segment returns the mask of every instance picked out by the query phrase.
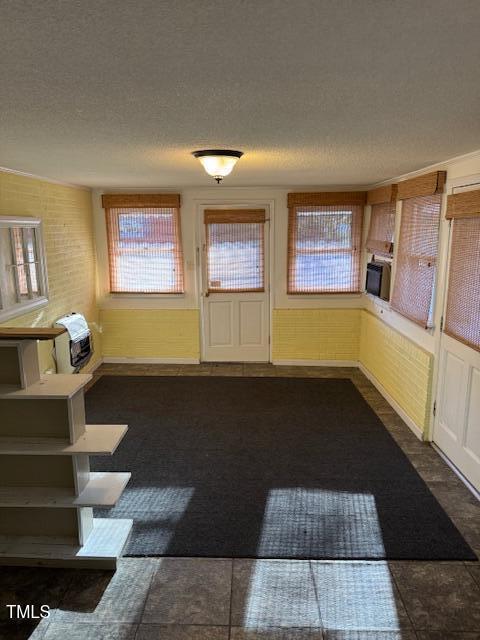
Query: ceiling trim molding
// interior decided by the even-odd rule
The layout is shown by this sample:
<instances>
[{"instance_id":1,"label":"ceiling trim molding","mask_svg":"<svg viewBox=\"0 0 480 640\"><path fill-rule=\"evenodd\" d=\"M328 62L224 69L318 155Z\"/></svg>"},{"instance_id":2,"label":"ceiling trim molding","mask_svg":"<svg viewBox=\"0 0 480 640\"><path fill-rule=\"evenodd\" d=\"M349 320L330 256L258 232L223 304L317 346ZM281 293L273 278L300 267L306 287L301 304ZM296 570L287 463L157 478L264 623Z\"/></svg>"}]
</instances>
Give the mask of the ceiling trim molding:
<instances>
[{"instance_id":1,"label":"ceiling trim molding","mask_svg":"<svg viewBox=\"0 0 480 640\"><path fill-rule=\"evenodd\" d=\"M236 190L240 191L251 190L259 191L264 190L293 191L301 188L304 191L354 191L363 190L367 191L390 185L399 181L420 176L436 169L448 169L448 167L470 159L480 158L480 149L471 152L429 165L417 170L386 179L382 181L368 185L297 185L293 184L287 185L255 185L236 186L219 188L218 192L224 189L230 192ZM140 193L158 192L160 190L164 192L173 191L177 193L181 191L207 191L212 190L212 186L192 186L188 185L163 187L139 187L134 185L122 187L114 186L89 186L67 182L50 178L40 175L0 166L0 173L6 173L39 180L50 183L91 192L107 193L136 191Z\"/></svg>"},{"instance_id":2,"label":"ceiling trim molding","mask_svg":"<svg viewBox=\"0 0 480 640\"><path fill-rule=\"evenodd\" d=\"M6 173L28 178L39 180L45 182L86 191L91 192L93 188L86 186L62 181L35 174L30 173L18 170L0 166L0 173Z\"/></svg>"},{"instance_id":3,"label":"ceiling trim molding","mask_svg":"<svg viewBox=\"0 0 480 640\"><path fill-rule=\"evenodd\" d=\"M369 190L388 185L404 180L421 176L428 172L437 169L443 169L447 170L451 166L467 160L478 158L480 159L480 149L475 151L448 159L411 172L399 175L371 185L368 188Z\"/></svg>"}]
</instances>

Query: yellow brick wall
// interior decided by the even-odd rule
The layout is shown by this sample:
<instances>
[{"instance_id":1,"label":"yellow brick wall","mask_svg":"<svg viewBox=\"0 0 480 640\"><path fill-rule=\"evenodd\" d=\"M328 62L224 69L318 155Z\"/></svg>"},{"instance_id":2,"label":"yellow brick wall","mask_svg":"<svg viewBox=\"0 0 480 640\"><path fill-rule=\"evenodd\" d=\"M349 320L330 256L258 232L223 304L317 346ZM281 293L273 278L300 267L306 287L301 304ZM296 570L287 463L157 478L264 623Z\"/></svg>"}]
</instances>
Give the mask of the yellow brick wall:
<instances>
[{"instance_id":1,"label":"yellow brick wall","mask_svg":"<svg viewBox=\"0 0 480 640\"><path fill-rule=\"evenodd\" d=\"M358 360L360 332L360 309L275 309L273 313L273 325L272 346L273 360Z\"/></svg>"},{"instance_id":2,"label":"yellow brick wall","mask_svg":"<svg viewBox=\"0 0 480 640\"><path fill-rule=\"evenodd\" d=\"M97 323L98 317L95 296L95 258L91 196L90 191L50 183L37 179L0 172L0 216L23 216L38 217L43 220L43 234L45 242L49 291L49 305L9 320L2 326L36 326L41 327L50 326L60 316L72 310L83 313L90 323ZM55 366L50 353L54 344L49 341L39 342L40 363L42 371ZM100 338L95 326L91 324L94 334L95 354L85 370L91 369L101 356L101 345Z\"/></svg>"},{"instance_id":3,"label":"yellow brick wall","mask_svg":"<svg viewBox=\"0 0 480 640\"><path fill-rule=\"evenodd\" d=\"M102 332L103 356L108 357L159 358L179 358L198 359L200 354L199 335L199 313L197 309L103 309L100 313Z\"/></svg>"},{"instance_id":4,"label":"yellow brick wall","mask_svg":"<svg viewBox=\"0 0 480 640\"><path fill-rule=\"evenodd\" d=\"M430 414L433 356L373 315L364 310L362 314L360 338L360 362L380 383L424 434L429 426Z\"/></svg>"}]
</instances>

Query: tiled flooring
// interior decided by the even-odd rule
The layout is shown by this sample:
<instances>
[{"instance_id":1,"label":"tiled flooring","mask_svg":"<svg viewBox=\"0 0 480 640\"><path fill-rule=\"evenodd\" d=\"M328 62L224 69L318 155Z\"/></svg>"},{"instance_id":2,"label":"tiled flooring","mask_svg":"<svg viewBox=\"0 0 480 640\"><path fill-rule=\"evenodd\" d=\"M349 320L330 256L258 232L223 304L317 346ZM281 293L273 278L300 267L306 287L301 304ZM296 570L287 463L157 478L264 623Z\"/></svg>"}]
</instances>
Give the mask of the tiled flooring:
<instances>
[{"instance_id":1,"label":"tiled flooring","mask_svg":"<svg viewBox=\"0 0 480 640\"><path fill-rule=\"evenodd\" d=\"M0 638L6 640L29 639L35 640L426 640L480 640L480 565L473 562L402 562L304 561L188 558L126 558L121 560L116 573L100 571L22 568L0 568ZM95 375L212 375L349 377L353 381L412 462L476 553L480 555L480 504L430 446L419 441L359 370L347 368L277 367L269 365L208 365L103 365ZM5 604L51 605L51 618L35 622L8 622Z\"/></svg>"}]
</instances>

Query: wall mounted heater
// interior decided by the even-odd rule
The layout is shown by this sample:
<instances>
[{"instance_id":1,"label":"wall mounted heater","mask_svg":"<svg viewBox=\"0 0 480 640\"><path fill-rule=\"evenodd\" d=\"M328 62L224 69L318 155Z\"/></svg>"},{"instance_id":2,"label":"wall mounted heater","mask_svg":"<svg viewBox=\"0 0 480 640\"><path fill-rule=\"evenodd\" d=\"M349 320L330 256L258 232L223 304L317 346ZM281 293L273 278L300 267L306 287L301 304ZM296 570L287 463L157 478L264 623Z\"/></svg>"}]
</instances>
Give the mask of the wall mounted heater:
<instances>
[{"instance_id":1,"label":"wall mounted heater","mask_svg":"<svg viewBox=\"0 0 480 640\"><path fill-rule=\"evenodd\" d=\"M91 333L85 318L82 314L73 312L60 318L56 321L55 326L63 326L67 332L62 334L55 339L55 357L57 365L57 373L77 373L89 360L93 351L91 337Z\"/></svg>"},{"instance_id":2,"label":"wall mounted heater","mask_svg":"<svg viewBox=\"0 0 480 640\"><path fill-rule=\"evenodd\" d=\"M391 264L385 262L375 261L367 264L366 289L367 292L384 300L388 301L390 297Z\"/></svg>"}]
</instances>

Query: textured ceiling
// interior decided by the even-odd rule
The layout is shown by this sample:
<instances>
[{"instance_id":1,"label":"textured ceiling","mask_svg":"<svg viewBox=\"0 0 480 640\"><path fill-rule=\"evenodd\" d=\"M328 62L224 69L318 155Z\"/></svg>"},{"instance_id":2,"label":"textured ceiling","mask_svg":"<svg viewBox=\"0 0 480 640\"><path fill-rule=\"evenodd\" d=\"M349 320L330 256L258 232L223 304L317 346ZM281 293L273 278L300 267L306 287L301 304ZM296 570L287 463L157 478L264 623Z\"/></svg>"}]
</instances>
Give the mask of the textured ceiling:
<instances>
[{"instance_id":1,"label":"textured ceiling","mask_svg":"<svg viewBox=\"0 0 480 640\"><path fill-rule=\"evenodd\" d=\"M211 185L212 181L188 152L201 147L236 147L246 153L224 185L366 185L480 148L480 2L476 0L107 0L0 0L0 165L64 181L91 186L155 187Z\"/></svg>"}]
</instances>

